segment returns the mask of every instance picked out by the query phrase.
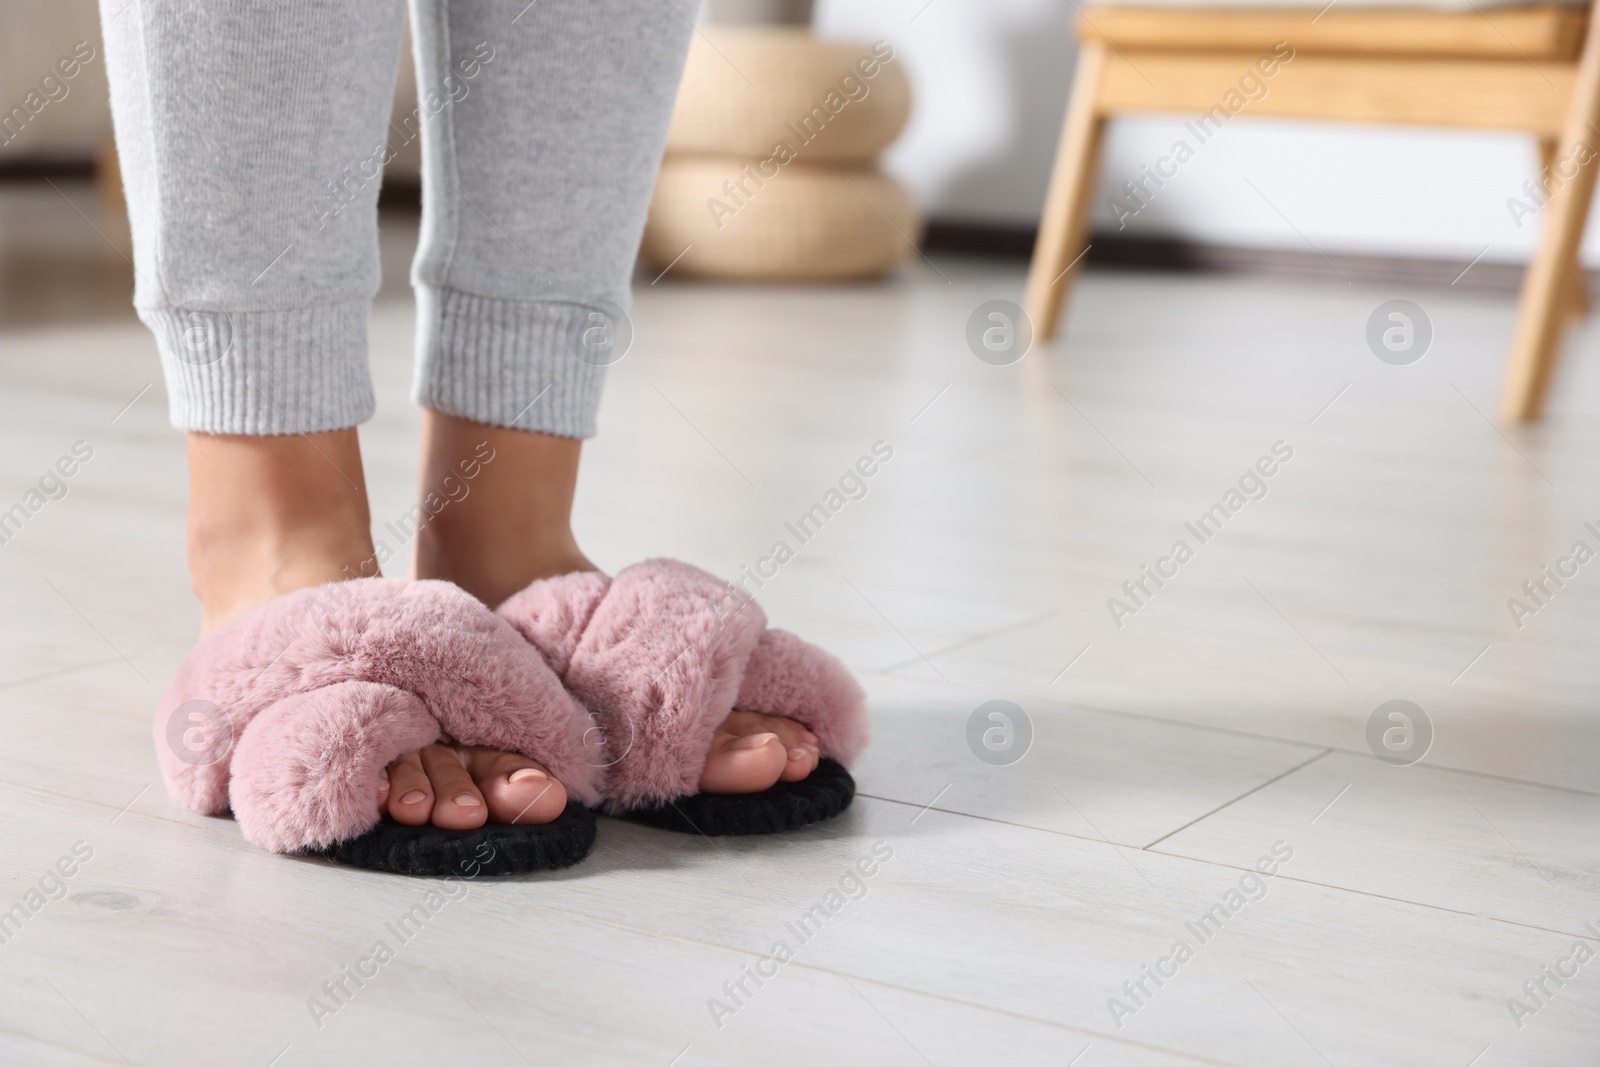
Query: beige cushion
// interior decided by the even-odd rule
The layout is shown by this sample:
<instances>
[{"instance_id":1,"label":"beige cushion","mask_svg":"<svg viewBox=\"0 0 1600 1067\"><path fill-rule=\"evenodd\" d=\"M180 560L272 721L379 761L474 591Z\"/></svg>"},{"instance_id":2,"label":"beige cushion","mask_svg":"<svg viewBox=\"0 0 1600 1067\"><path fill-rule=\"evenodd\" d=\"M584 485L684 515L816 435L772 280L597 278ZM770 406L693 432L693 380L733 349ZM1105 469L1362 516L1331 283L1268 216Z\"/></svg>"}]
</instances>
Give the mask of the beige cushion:
<instances>
[{"instance_id":1,"label":"beige cushion","mask_svg":"<svg viewBox=\"0 0 1600 1067\"><path fill-rule=\"evenodd\" d=\"M722 27L695 35L665 145L669 153L734 155L746 158L767 158L781 142L806 162L866 162L897 137L910 112L909 88L902 64L885 45L889 59L869 41L819 39L802 27Z\"/></svg>"},{"instance_id":2,"label":"beige cushion","mask_svg":"<svg viewBox=\"0 0 1600 1067\"><path fill-rule=\"evenodd\" d=\"M749 159L668 156L660 172L640 254L646 265L659 272L671 265L673 275L766 281L831 280L879 275L913 255L922 230L916 207L899 183L870 167L851 169L790 162L761 185L744 178L745 195L734 198L725 191L724 182L738 182Z\"/></svg>"}]
</instances>

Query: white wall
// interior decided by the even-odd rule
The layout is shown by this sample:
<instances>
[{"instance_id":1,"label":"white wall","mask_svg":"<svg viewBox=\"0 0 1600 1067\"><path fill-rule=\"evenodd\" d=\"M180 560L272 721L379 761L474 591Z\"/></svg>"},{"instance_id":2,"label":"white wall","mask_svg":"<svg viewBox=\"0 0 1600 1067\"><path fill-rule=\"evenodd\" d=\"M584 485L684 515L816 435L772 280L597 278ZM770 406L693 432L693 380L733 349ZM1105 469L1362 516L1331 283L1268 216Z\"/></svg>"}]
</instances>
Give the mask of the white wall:
<instances>
[{"instance_id":1,"label":"white wall","mask_svg":"<svg viewBox=\"0 0 1600 1067\"><path fill-rule=\"evenodd\" d=\"M1339 251L1472 259L1488 246L1484 261L1525 260L1537 228L1537 217L1515 227L1506 203L1538 169L1533 140L1520 135L1248 119L1248 110L1199 151L1121 233L1170 236L1227 244ZM896 47L914 86L914 112L909 128L885 158L889 169L912 187L932 218L1033 224L1037 218L1066 100L1072 62L1070 4L1053 0L819 0L816 23L821 33L887 39ZM1116 231L1115 215L1106 204L1112 187L1167 153L1185 117L1118 120L1111 128L1097 198L1101 230ZM1600 225L1585 242L1585 262L1600 264Z\"/></svg>"},{"instance_id":2,"label":"white wall","mask_svg":"<svg viewBox=\"0 0 1600 1067\"><path fill-rule=\"evenodd\" d=\"M1070 7L1061 0L818 0L814 22L819 34L889 40L912 82L913 112L909 126L886 156L887 167L911 186L927 210L937 217L979 221L1034 222L1040 208L1071 78Z\"/></svg>"}]
</instances>

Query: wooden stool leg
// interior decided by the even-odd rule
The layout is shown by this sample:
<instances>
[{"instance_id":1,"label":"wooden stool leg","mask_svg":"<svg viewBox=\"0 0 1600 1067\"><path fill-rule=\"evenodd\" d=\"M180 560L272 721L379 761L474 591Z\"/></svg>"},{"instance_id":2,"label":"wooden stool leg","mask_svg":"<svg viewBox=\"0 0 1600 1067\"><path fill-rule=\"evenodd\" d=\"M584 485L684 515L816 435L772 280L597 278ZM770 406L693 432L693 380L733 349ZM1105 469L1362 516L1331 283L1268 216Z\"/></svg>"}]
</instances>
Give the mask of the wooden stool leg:
<instances>
[{"instance_id":1,"label":"wooden stool leg","mask_svg":"<svg viewBox=\"0 0 1600 1067\"><path fill-rule=\"evenodd\" d=\"M1562 286L1566 291L1565 309L1573 315L1582 316L1588 311L1588 289L1586 275L1575 252L1573 260L1561 266L1566 278ZM1542 174L1548 174L1558 161L1558 142L1553 138L1539 138L1538 143Z\"/></svg>"},{"instance_id":2,"label":"wooden stool leg","mask_svg":"<svg viewBox=\"0 0 1600 1067\"><path fill-rule=\"evenodd\" d=\"M1025 306L1036 340L1047 340L1056 334L1070 282L1080 267L1105 120L1098 108L1098 96L1105 57L1104 46L1086 42L1080 47L1068 108L1041 220L1027 283Z\"/></svg>"},{"instance_id":3,"label":"wooden stool leg","mask_svg":"<svg viewBox=\"0 0 1600 1067\"><path fill-rule=\"evenodd\" d=\"M1561 175L1558 157L1556 180L1564 182L1549 198L1539 243L1525 276L1510 358L1503 387L1500 410L1502 420L1513 424L1539 417L1563 327L1563 306L1570 292L1565 285L1583 233L1600 166L1600 159L1592 157L1596 143L1591 131L1600 120L1600 18L1591 18L1569 108L1556 153L1571 156L1579 145L1589 146L1588 161L1579 167L1574 159L1567 167L1577 167L1575 176Z\"/></svg>"},{"instance_id":4,"label":"wooden stool leg","mask_svg":"<svg viewBox=\"0 0 1600 1067\"><path fill-rule=\"evenodd\" d=\"M96 154L95 167L95 179L97 191L102 204L108 212L119 215L125 212L126 206L124 199L119 160L114 141L108 139L102 143Z\"/></svg>"}]
</instances>

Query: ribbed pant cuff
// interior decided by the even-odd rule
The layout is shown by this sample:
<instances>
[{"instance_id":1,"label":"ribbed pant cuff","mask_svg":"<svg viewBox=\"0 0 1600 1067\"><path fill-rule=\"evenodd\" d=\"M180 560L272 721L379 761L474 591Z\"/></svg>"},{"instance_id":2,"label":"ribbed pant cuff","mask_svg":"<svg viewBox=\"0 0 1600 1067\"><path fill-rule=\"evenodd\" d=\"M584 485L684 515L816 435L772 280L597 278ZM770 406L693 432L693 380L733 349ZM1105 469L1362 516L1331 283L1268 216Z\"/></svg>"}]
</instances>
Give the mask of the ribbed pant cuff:
<instances>
[{"instance_id":1,"label":"ribbed pant cuff","mask_svg":"<svg viewBox=\"0 0 1600 1067\"><path fill-rule=\"evenodd\" d=\"M167 309L139 308L139 315L156 337L168 389L171 422L177 429L209 433L264 435L314 432L352 427L371 417L376 403L367 358L368 299L280 311L228 312L210 306Z\"/></svg>"},{"instance_id":2,"label":"ribbed pant cuff","mask_svg":"<svg viewBox=\"0 0 1600 1067\"><path fill-rule=\"evenodd\" d=\"M616 310L558 301L523 301L486 298L447 288L418 286L417 360L414 397L419 404L473 421L575 438L589 438L596 434L596 416L607 365L625 353L630 327L610 319Z\"/></svg>"}]
</instances>

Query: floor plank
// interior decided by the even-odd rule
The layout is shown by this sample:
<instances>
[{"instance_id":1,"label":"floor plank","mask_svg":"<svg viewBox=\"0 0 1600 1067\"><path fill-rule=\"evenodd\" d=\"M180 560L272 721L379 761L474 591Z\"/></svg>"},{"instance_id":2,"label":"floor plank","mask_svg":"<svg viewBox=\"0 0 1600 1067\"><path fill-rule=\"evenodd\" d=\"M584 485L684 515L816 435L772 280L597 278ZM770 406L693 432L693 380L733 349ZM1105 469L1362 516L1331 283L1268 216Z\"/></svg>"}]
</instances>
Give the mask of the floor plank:
<instances>
[{"instance_id":1,"label":"floor plank","mask_svg":"<svg viewBox=\"0 0 1600 1067\"><path fill-rule=\"evenodd\" d=\"M1292 877L1558 931L1593 939L1600 930L1600 842L1590 830L1600 822L1600 796L1415 766L1395 768L1370 757L1334 754L1295 771L1158 844L1159 852L1245 865L1262 836L1291 836L1305 845Z\"/></svg>"}]
</instances>

